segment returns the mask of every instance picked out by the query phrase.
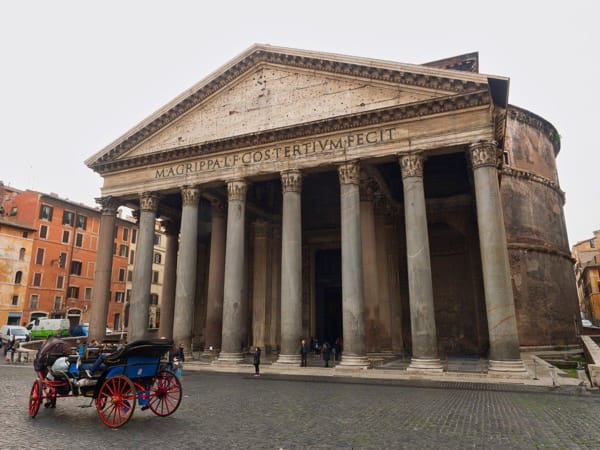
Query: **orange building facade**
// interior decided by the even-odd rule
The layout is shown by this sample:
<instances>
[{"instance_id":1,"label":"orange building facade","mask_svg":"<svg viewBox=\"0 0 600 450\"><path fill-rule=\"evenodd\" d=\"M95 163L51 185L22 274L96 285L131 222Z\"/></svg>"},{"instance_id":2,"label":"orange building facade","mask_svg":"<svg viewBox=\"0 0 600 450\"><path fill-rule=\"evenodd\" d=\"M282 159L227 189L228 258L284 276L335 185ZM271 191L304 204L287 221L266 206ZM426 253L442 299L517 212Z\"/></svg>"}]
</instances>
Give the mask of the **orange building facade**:
<instances>
[{"instance_id":1,"label":"orange building facade","mask_svg":"<svg viewBox=\"0 0 600 450\"><path fill-rule=\"evenodd\" d=\"M595 325L600 325L600 230L596 230L592 238L578 242L572 247L572 251L575 262L575 275L577 283L577 288L582 318L588 319Z\"/></svg>"},{"instance_id":2,"label":"orange building facade","mask_svg":"<svg viewBox=\"0 0 600 450\"><path fill-rule=\"evenodd\" d=\"M10 217L0 217L0 324L21 325L23 321L23 306L25 302L28 276L33 244L33 228L10 219Z\"/></svg>"},{"instance_id":3,"label":"orange building facade","mask_svg":"<svg viewBox=\"0 0 600 450\"><path fill-rule=\"evenodd\" d=\"M25 286L21 307L21 320L24 324L38 317L68 318L72 325L89 322L91 309L100 219L100 210L63 199L53 194L49 195L27 190L4 197L4 210L10 214L10 219L31 227L32 234L28 276L23 282ZM122 328L122 314L125 298L129 244L135 224L117 218L114 236L110 298L108 304L107 327Z\"/></svg>"}]
</instances>

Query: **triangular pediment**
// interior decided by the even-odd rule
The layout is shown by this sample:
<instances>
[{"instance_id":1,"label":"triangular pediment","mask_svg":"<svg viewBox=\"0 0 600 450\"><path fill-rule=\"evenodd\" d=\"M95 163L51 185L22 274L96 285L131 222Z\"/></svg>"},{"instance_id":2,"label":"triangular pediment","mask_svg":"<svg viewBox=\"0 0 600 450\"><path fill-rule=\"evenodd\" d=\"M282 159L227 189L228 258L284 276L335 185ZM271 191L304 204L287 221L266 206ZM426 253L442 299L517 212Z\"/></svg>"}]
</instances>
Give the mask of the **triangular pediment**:
<instances>
[{"instance_id":1,"label":"triangular pediment","mask_svg":"<svg viewBox=\"0 0 600 450\"><path fill-rule=\"evenodd\" d=\"M364 112L370 110L422 101L449 94L444 92L371 82L360 79L338 77L321 73L270 65L263 65L247 73L217 94L174 121L142 143L120 156L124 158L139 156L183 145L187 146L225 138L287 127L297 124L324 120L328 118Z\"/></svg>"},{"instance_id":2,"label":"triangular pediment","mask_svg":"<svg viewBox=\"0 0 600 450\"><path fill-rule=\"evenodd\" d=\"M480 74L413 65L257 45L219 69L111 144L87 160L86 164L96 170L113 162L133 159L180 148L188 148L231 138L275 130L378 110L431 101L455 95L487 89L487 77Z\"/></svg>"}]
</instances>

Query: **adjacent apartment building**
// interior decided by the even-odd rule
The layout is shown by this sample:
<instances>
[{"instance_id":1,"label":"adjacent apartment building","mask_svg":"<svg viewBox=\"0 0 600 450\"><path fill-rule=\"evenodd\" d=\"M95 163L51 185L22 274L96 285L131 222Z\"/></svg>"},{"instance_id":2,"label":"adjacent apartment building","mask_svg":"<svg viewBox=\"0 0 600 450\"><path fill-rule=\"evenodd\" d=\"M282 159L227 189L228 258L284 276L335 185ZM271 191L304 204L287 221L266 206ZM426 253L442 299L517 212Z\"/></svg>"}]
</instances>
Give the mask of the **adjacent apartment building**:
<instances>
[{"instance_id":1,"label":"adjacent apartment building","mask_svg":"<svg viewBox=\"0 0 600 450\"><path fill-rule=\"evenodd\" d=\"M100 220L99 209L64 199L55 194L46 194L29 190L22 191L0 185L3 214L0 220L0 260L2 264L0 279L1 306L0 319L1 323L27 323L37 317L68 318L72 324L89 322ZM122 330L130 240L136 224L117 217L114 234L112 274L107 326Z\"/></svg>"},{"instance_id":2,"label":"adjacent apartment building","mask_svg":"<svg viewBox=\"0 0 600 450\"><path fill-rule=\"evenodd\" d=\"M577 290L582 317L591 320L594 325L600 325L600 230L595 230L592 238L578 242L572 248L572 253L575 260L575 274L577 285Z\"/></svg>"}]
</instances>

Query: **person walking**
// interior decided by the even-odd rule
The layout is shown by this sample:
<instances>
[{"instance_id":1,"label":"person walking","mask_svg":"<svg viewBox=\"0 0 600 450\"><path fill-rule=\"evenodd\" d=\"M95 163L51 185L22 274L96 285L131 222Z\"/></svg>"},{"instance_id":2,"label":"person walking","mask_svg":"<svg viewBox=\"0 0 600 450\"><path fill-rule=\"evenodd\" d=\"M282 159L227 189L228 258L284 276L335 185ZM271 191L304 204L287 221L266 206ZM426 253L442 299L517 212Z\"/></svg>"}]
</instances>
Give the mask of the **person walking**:
<instances>
[{"instance_id":1,"label":"person walking","mask_svg":"<svg viewBox=\"0 0 600 450\"><path fill-rule=\"evenodd\" d=\"M331 355L331 347L328 342L325 342L322 347L321 353L323 359L325 363L325 367L329 367L329 363Z\"/></svg>"},{"instance_id":2,"label":"person walking","mask_svg":"<svg viewBox=\"0 0 600 450\"><path fill-rule=\"evenodd\" d=\"M10 363L14 362L14 354L18 346L15 335L12 335L10 340L8 344L8 350L10 353ZM6 359L8 362L9 358L8 355L6 355Z\"/></svg>"},{"instance_id":3,"label":"person walking","mask_svg":"<svg viewBox=\"0 0 600 450\"><path fill-rule=\"evenodd\" d=\"M304 339L303 340L302 338L300 347L301 363L301 367L307 367L307 360L309 351L309 347Z\"/></svg>"},{"instance_id":4,"label":"person walking","mask_svg":"<svg viewBox=\"0 0 600 450\"><path fill-rule=\"evenodd\" d=\"M260 363L260 359L261 351L260 347L255 347L255 350L253 354L253 364L255 368L255 372L254 376L256 377L260 377L260 368L259 370Z\"/></svg>"}]
</instances>

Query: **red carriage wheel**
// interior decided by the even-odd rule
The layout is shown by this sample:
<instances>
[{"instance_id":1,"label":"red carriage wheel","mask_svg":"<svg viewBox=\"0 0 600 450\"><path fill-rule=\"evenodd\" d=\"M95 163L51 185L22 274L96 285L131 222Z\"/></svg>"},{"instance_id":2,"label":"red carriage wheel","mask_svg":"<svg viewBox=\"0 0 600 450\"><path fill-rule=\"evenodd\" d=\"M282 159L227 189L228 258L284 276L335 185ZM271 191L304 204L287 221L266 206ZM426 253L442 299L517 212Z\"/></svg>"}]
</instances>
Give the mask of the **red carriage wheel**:
<instances>
[{"instance_id":1,"label":"red carriage wheel","mask_svg":"<svg viewBox=\"0 0 600 450\"><path fill-rule=\"evenodd\" d=\"M29 407L29 414L31 418L35 418L39 410L42 401L43 395L43 388L41 380L35 380L33 384L30 392Z\"/></svg>"},{"instance_id":2,"label":"red carriage wheel","mask_svg":"<svg viewBox=\"0 0 600 450\"><path fill-rule=\"evenodd\" d=\"M157 416L168 416L177 410L180 404L182 396L182 390L180 381L173 372L163 370L158 372L150 389L149 396L149 407Z\"/></svg>"},{"instance_id":3,"label":"red carriage wheel","mask_svg":"<svg viewBox=\"0 0 600 450\"><path fill-rule=\"evenodd\" d=\"M106 379L100 389L96 401L96 406L101 419L105 425L111 428L117 428L125 424L131 417L134 411L136 402L136 390L134 385L129 378L120 375Z\"/></svg>"}]
</instances>

